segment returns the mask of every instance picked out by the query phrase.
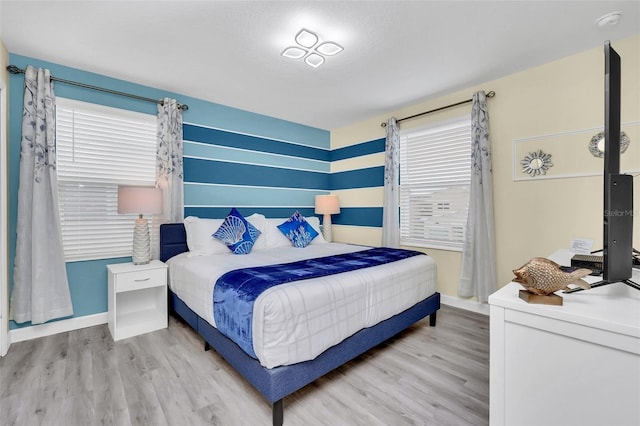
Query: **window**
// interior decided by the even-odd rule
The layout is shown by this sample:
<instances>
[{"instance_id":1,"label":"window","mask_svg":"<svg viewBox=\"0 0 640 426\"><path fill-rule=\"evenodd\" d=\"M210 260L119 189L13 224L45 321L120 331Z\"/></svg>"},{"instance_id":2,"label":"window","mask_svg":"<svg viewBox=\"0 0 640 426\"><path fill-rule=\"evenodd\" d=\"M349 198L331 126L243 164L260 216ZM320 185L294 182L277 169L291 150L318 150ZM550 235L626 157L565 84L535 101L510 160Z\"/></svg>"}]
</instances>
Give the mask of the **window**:
<instances>
[{"instance_id":1,"label":"window","mask_svg":"<svg viewBox=\"0 0 640 426\"><path fill-rule=\"evenodd\" d=\"M153 186L155 182L156 132L156 116L60 98L56 98L56 139L58 186L62 236L65 260L74 261L131 256L133 228L136 215L118 215L117 210L117 185L142 185Z\"/></svg>"},{"instance_id":2,"label":"window","mask_svg":"<svg viewBox=\"0 0 640 426\"><path fill-rule=\"evenodd\" d=\"M435 248L449 250L462 250L468 210L471 160L471 130L470 117L449 122L434 125L424 128L400 132L400 239L402 245Z\"/></svg>"}]
</instances>

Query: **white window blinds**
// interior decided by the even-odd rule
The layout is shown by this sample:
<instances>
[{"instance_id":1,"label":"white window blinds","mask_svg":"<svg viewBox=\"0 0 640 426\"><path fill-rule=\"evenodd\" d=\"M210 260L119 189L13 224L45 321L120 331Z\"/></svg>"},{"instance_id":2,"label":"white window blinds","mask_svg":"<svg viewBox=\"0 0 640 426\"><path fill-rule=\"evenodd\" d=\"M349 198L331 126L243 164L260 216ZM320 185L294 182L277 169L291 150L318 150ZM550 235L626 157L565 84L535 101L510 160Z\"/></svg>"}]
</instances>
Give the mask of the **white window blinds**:
<instances>
[{"instance_id":1,"label":"white window blinds","mask_svg":"<svg viewBox=\"0 0 640 426\"><path fill-rule=\"evenodd\" d=\"M462 250L468 210L471 160L471 129L470 118L465 118L424 128L401 131L400 138L400 245L436 248L448 250Z\"/></svg>"},{"instance_id":2,"label":"white window blinds","mask_svg":"<svg viewBox=\"0 0 640 426\"><path fill-rule=\"evenodd\" d=\"M156 133L156 116L60 98L56 98L56 138L58 185L62 235L65 257L66 261L73 261L131 256L133 228L136 215L118 215L117 210L117 185L136 185L153 186L155 181Z\"/></svg>"}]
</instances>

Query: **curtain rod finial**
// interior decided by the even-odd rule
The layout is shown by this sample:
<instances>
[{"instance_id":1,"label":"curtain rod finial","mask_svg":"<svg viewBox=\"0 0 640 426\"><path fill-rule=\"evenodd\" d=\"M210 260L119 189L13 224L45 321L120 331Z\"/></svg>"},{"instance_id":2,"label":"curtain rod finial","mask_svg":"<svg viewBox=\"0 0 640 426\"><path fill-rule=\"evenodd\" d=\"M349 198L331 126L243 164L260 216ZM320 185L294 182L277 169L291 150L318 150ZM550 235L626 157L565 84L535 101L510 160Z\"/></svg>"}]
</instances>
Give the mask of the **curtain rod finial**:
<instances>
[{"instance_id":1,"label":"curtain rod finial","mask_svg":"<svg viewBox=\"0 0 640 426\"><path fill-rule=\"evenodd\" d=\"M21 69L14 65L10 65L6 67L7 71L12 74L19 74L24 73L24 70Z\"/></svg>"}]
</instances>

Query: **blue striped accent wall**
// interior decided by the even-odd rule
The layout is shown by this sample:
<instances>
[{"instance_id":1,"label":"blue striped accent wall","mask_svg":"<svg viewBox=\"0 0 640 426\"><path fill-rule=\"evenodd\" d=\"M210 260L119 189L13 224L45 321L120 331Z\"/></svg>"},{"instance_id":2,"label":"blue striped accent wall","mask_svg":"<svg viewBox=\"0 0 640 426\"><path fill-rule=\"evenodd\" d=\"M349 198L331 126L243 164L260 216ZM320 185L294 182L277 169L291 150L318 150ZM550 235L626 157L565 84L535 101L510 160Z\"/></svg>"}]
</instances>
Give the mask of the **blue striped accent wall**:
<instances>
[{"instance_id":1,"label":"blue striped accent wall","mask_svg":"<svg viewBox=\"0 0 640 426\"><path fill-rule=\"evenodd\" d=\"M332 190L363 188L380 186L384 186L384 166L379 166L377 167L365 168L333 173L330 178L331 182L330 186Z\"/></svg>"},{"instance_id":2,"label":"blue striped accent wall","mask_svg":"<svg viewBox=\"0 0 640 426\"><path fill-rule=\"evenodd\" d=\"M331 151L331 161L336 161L354 158L365 155L380 153L385 151L385 138L380 138L372 141L364 142L346 147L336 149Z\"/></svg>"},{"instance_id":3,"label":"blue striped accent wall","mask_svg":"<svg viewBox=\"0 0 640 426\"><path fill-rule=\"evenodd\" d=\"M273 154L279 154L288 157L297 157L316 160L326 162L330 161L330 152L327 148L319 148L298 143L270 138L205 127L200 125L196 125L185 123L183 126L183 139L188 141L205 143L205 144Z\"/></svg>"},{"instance_id":4,"label":"blue striped accent wall","mask_svg":"<svg viewBox=\"0 0 640 426\"><path fill-rule=\"evenodd\" d=\"M288 217L297 209L304 215L313 215L315 195L328 193L330 188L330 150L314 146L211 128L186 122L183 126L184 156L184 191L185 215L204 217L225 217L231 207L237 207L242 214L261 213L268 217Z\"/></svg>"},{"instance_id":5,"label":"blue striped accent wall","mask_svg":"<svg viewBox=\"0 0 640 426\"><path fill-rule=\"evenodd\" d=\"M337 191L363 188L382 187L384 178L384 165L368 167L330 173L331 161L355 160L366 155L383 153L385 148L385 138L364 142L340 149L330 150L268 138L211 128L186 122L183 127L184 153L184 186L185 216L221 218L227 215L231 207L235 207L243 214L247 215L257 212L269 217L288 217L297 209L304 215L314 215L314 205L315 195ZM332 222L338 225L382 227L382 206L350 206L341 208L341 214L332 215Z\"/></svg>"},{"instance_id":6,"label":"blue striped accent wall","mask_svg":"<svg viewBox=\"0 0 640 426\"><path fill-rule=\"evenodd\" d=\"M332 224L355 226L382 227L382 206L378 207L357 207L341 208L340 214L332 215Z\"/></svg>"},{"instance_id":7,"label":"blue striped accent wall","mask_svg":"<svg viewBox=\"0 0 640 426\"><path fill-rule=\"evenodd\" d=\"M383 159L381 164L371 167L357 168L358 158L374 154L385 153L385 137L359 143L331 151L331 162L341 161L347 164L354 163L355 167L331 173L329 186L331 191L352 190L371 188L382 188L384 184L384 168ZM341 207L341 213L332 216L332 223L338 225L377 227L382 227L382 205L373 205L355 206L351 204L347 207Z\"/></svg>"}]
</instances>

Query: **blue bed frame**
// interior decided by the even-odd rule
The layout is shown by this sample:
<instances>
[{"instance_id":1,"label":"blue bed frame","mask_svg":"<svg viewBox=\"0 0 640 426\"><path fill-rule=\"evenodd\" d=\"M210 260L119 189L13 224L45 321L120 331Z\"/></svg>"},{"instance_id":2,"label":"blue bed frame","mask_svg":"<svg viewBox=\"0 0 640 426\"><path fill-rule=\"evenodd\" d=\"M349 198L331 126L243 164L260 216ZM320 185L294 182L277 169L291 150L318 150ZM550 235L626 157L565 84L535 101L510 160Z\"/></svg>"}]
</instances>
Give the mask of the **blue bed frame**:
<instances>
[{"instance_id":1,"label":"blue bed frame","mask_svg":"<svg viewBox=\"0 0 640 426\"><path fill-rule=\"evenodd\" d=\"M376 325L359 331L339 344L328 349L313 360L269 369L262 366L259 361L249 356L236 344L213 327L205 320L201 318L173 293L169 291L169 305L172 311L178 315L205 339L205 349L212 347L245 378L273 405L273 426L281 426L283 422L283 398L289 395L329 372L362 354L427 316L430 317L430 326L436 326L436 312L440 307L440 294L436 293L399 314ZM184 225L180 224L163 224L160 228L160 257L163 262L180 253L188 251Z\"/></svg>"}]
</instances>

